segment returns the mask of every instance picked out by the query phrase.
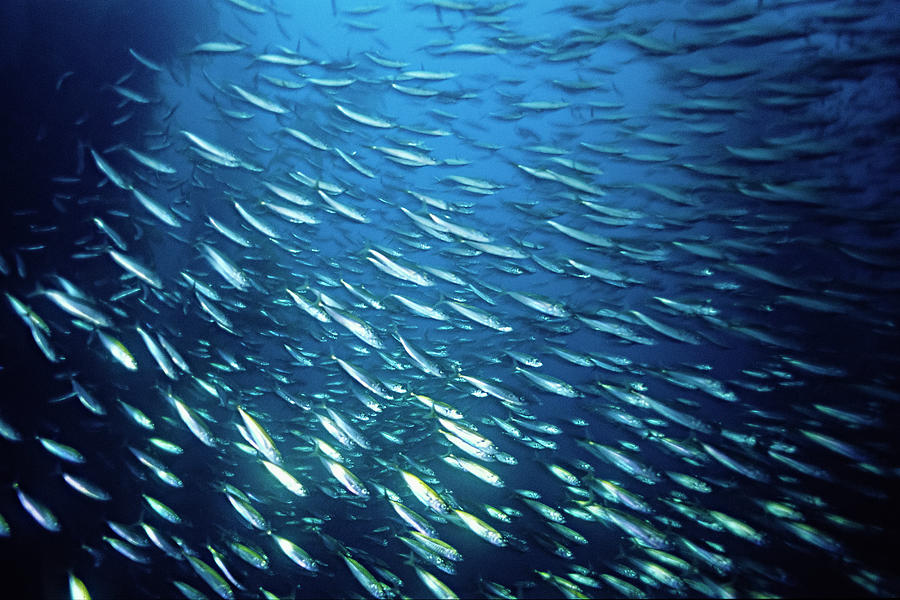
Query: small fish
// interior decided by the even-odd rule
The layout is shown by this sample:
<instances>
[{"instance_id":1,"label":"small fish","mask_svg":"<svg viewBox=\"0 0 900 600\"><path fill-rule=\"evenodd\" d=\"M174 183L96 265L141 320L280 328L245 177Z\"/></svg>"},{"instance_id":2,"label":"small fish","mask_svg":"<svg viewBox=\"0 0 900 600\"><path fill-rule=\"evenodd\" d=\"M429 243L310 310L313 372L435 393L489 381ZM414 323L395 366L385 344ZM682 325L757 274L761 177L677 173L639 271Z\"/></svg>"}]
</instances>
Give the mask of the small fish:
<instances>
[{"instance_id":1,"label":"small fish","mask_svg":"<svg viewBox=\"0 0 900 600\"><path fill-rule=\"evenodd\" d=\"M18 483L12 483L18 498L21 505L38 524L46 530L52 532L60 532L61 526L56 516L43 504L21 490Z\"/></svg>"}]
</instances>

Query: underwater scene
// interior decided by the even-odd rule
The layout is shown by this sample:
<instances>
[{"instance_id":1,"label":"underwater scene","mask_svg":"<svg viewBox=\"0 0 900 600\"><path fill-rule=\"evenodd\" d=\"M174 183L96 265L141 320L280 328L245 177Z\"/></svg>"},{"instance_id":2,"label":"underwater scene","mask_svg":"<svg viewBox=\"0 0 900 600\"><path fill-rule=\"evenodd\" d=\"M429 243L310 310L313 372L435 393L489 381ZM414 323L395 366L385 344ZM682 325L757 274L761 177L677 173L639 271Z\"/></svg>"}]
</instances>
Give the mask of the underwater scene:
<instances>
[{"instance_id":1,"label":"underwater scene","mask_svg":"<svg viewBox=\"0 0 900 600\"><path fill-rule=\"evenodd\" d=\"M396 0L5 0L0 7L0 69L3 75L0 240L0 559L5 597L62 599L171 598L454 598L893 597L900 593L898 502L900 393L900 7L889 1L783 0Z\"/></svg>"}]
</instances>

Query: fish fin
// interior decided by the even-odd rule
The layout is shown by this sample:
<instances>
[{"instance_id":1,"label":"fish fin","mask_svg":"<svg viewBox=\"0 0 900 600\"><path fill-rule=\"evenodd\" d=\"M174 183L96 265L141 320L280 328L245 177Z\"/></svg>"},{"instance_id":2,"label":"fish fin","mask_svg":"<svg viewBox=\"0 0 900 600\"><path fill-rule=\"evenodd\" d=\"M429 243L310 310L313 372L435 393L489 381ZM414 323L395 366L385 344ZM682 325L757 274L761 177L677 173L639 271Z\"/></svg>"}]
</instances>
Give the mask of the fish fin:
<instances>
[{"instance_id":1,"label":"fish fin","mask_svg":"<svg viewBox=\"0 0 900 600\"><path fill-rule=\"evenodd\" d=\"M31 298L39 296L43 296L48 290L42 285L40 281L38 281L34 290L26 295L25 298Z\"/></svg>"},{"instance_id":2,"label":"fish fin","mask_svg":"<svg viewBox=\"0 0 900 600\"><path fill-rule=\"evenodd\" d=\"M419 566L415 559L414 555L411 551L408 555L401 554L400 556L405 558L402 564L415 568Z\"/></svg>"},{"instance_id":3,"label":"fish fin","mask_svg":"<svg viewBox=\"0 0 900 600\"><path fill-rule=\"evenodd\" d=\"M51 399L46 402L49 404L58 403L69 399L77 395L74 391L70 391L72 392L65 393L61 395Z\"/></svg>"}]
</instances>

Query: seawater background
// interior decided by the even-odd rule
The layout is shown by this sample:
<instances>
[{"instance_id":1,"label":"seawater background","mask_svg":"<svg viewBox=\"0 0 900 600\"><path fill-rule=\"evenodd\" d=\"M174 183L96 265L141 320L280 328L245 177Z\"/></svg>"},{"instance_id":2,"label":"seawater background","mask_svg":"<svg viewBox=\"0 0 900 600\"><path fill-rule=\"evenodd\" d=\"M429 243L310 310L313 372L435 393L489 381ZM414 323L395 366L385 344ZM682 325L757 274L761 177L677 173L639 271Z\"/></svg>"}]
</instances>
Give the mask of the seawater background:
<instances>
[{"instance_id":1,"label":"seawater background","mask_svg":"<svg viewBox=\"0 0 900 600\"><path fill-rule=\"evenodd\" d=\"M541 162L516 148L529 144L622 143L637 152L667 152L632 139L620 143L623 128L582 104L588 100L615 101L650 130L678 134L677 122L662 122L652 111L683 99L668 66L746 58L790 72L800 40L759 48L700 50L678 58L648 57L621 41L606 44L585 61L552 64L511 48L503 56L434 56L421 48L449 34L437 26L463 27L470 17L455 11L393 4L363 19L380 27L373 33L348 27L346 14L335 18L328 3L279 7L292 15L254 17L223 3L9 3L3 7L3 77L13 86L4 99L4 182L3 257L14 266L13 249L23 258L27 275L7 277L3 288L25 298L52 272L67 276L102 299L118 291L120 270L104 255L83 259L72 256L100 239L89 218L115 207L141 218L113 221L130 242L129 254L141 257L173 285L180 268L207 269L191 246L175 243L126 194L105 186L87 154L84 178L69 191L50 178L75 172L78 140L103 149L121 141L137 147L148 129L186 129L254 158L246 133L272 133L279 123L261 111L247 124L222 123L214 103L251 110L216 93L204 77L252 89L257 70L288 78L287 70L250 65L249 56L184 57L193 44L232 35L250 42L255 53L284 44L317 61L358 64L347 71L311 65L299 70L311 76L385 77L391 73L366 61L364 50L411 63L409 68L458 72L459 77L422 86L478 94L476 99L410 98L388 87L358 82L334 95L364 113L383 114L405 125L444 126L428 109L455 112L454 137L396 136L424 139L435 157L474 159L469 167L387 168L370 182L332 156L323 156L286 137L280 143L294 150L260 158L275 173L296 169L328 179L338 173L357 193L373 224L362 226L322 212L323 225L302 229L307 245L337 264L332 271L382 296L397 290L365 262L355 274L364 242L399 247L389 227L410 229L408 220L391 203L417 208L402 190L433 190L437 178L452 172L512 184L491 197L460 196L449 187L434 196L475 202L474 214L458 221L487 226L503 240L526 238L562 257L592 257L511 203L528 202L565 214L585 212L513 166ZM14 536L0 542L5 579L29 596L61 596L66 569L74 569L97 597L174 595L173 578L204 587L189 568L157 553L146 568L129 562L101 542L106 519L127 523L151 516L140 500L140 491L162 498L191 525L174 529L197 551L233 530L265 548L273 564L268 575L246 574L246 581L286 595L340 597L362 592L335 555L286 515L272 516L274 530L329 564L317 578L306 577L265 540L246 533L216 483L226 480L256 489L270 488L276 500L265 508L329 518L322 531L385 560L415 598L428 592L398 555L407 551L393 540L387 548L359 534L386 524L403 531L388 507L371 499L364 511L318 493L289 507L264 472L201 447L184 428L166 427L164 437L185 446L186 454L166 462L187 484L184 490L165 490L133 462L127 449L143 436L115 407L117 395L156 418L172 414L152 387L159 379L135 332L124 324L117 334L143 366L139 374L127 374L46 302L30 300L40 315L71 331L64 364L50 367L12 311L2 311L3 416L27 437L38 434L75 445L88 460L79 472L114 495L105 505L80 498L60 480L58 462L35 443L3 444L2 483L14 482L52 508L64 527L60 534L46 534L22 511L11 487L0 493L0 512L10 523ZM608 190L609 205L646 211L653 216L608 235L657 244L699 235L731 237L735 220L760 221L730 211L758 205L689 172L664 164L638 164L582 152L606 171L593 181ZM844 90L811 110L834 123L821 131L857 129L861 138L833 167L848 177L837 208L891 215L898 188L888 169L896 164L896 68L886 65L863 80L839 80ZM540 351L549 336L526 308L499 296L492 310L516 329L509 337L479 327L446 333L396 307L397 322L414 326L461 364L537 400L531 410L540 419L560 423L608 402L593 395L577 402L536 392L512 372L510 360L489 364L482 359L508 348L541 353L546 372L576 384L634 380L577 368ZM537 272L517 277L499 272L490 258L465 259L403 249L411 261L464 271L475 282L545 294L587 314L601 308L645 310L650 295L704 298L710 291L686 289L686 276L668 269L596 255L594 261L653 284L624 290L586 280ZM895 478L875 478L825 450L805 447L809 461L831 467L836 484L804 479L805 490L828 500L827 510L871 525L839 537L855 560L879 573L893 574L896 551ZM846 564L777 532L762 549L685 521L681 534L722 542L742 569L733 584L740 590L815 596L859 593L842 573ZM853 382L879 381L896 365L894 345L880 324L777 307L766 324L801 345L795 355L845 368ZM536 452L505 442L496 429L489 430L521 463L502 472L508 487L498 490L440 466L440 479L459 501L517 506L526 514L513 529L522 537L542 526L507 490L533 487L554 507L563 497L538 461L572 456L592 460L601 476L632 485L626 475L589 457L574 444L577 429L567 426L556 453ZM710 364L713 375L724 382L771 359L774 351L756 343L686 347L663 338L653 347L626 346L583 328L560 341L573 350L625 355L651 370L684 362ZM562 574L568 565L532 544L529 552L498 551L464 530L444 525L441 536L467 556L455 577L438 575L462 595L476 595L479 576L505 583L535 580L534 568ZM741 404L726 404L673 388L647 375L650 396L677 394L703 401L700 418L743 432L749 407L775 411L816 402L850 406L847 389L826 378L806 376L807 385L760 395L737 389ZM857 270L830 246L793 244L772 233L770 256L757 256L753 264L789 276L796 272L894 291L895 273ZM273 325L250 308L232 316L246 333L241 341L203 320L196 306L134 316L230 351L283 360L279 341L264 334ZM787 235L879 247L894 234L896 214L881 227L846 223L842 213L806 220L804 205L768 206L770 214L792 225ZM757 108L742 117L723 116L728 132L677 154L680 162L696 162L728 145L752 146L761 134L778 135L794 114ZM206 213L237 226L226 187L206 177L207 190L185 185L159 195L195 218L178 233L189 239L210 238ZM349 152L363 127L340 117L327 90L309 86L292 93L259 86L298 108L286 124L313 133L317 124L338 124L353 131L331 142ZM772 497L772 488L722 470L719 475L735 487L697 500L767 530L767 522L750 498ZM583 24L553 3L534 2L511 10L516 33L554 38ZM617 529L569 520L592 543L577 550L577 561L605 572L627 543ZM671 2L627 7L615 16L623 24L662 21L653 37L678 40L685 26L672 21L691 9ZM120 99L105 86L131 70L135 73L124 85L164 100L116 128L109 125ZM695 186L703 207L676 207L624 186L638 182ZM68 371L92 386L111 414L93 420L75 400L47 404L69 390ZM512 110L507 93L529 100L568 100L574 107L507 121L490 117ZM297 411L270 394L258 401L272 434L285 436ZM760 322L752 304L772 298L772 289L743 278L735 314ZM298 370L292 392L310 394L325 390L335 372L317 367ZM893 458L897 443L834 426L833 434ZM685 464L648 442L641 442L641 460L659 470L686 470ZM635 436L593 415L586 436L608 444ZM573 94L547 84L549 79L601 78L610 89ZM269 251L246 263L258 273L283 273L284 253ZM820 176L819 168L800 162L765 168L789 180ZM839 53L858 39L820 32L807 40ZM459 394L451 400L465 412L507 414L484 406L492 401ZM771 19L787 22L832 5L801 5L772 11ZM171 66L156 79L129 56L128 47ZM254 198L259 192L251 173L230 172L222 176ZM306 337L303 348L349 357L345 339L320 345ZM410 455L438 462L437 445L430 438L410 447ZM235 388L272 385L255 372L229 378ZM480 41L485 34L469 24L455 35L455 42ZM181 139L165 157L189 173ZM784 440L798 443L801 413L785 425ZM704 84L703 90L741 91L743 80ZM872 30L892 27L897 15L888 6ZM669 482L635 488L646 496L665 495ZM880 296L871 291L879 315L896 314ZM524 595L557 595L556 589L540 583ZM896 422L896 405L886 404L885 429ZM360 147L360 158L370 165L387 163ZM99 549L104 557L98 566L81 545ZM314 461L305 482L327 475ZM306 317L295 316L286 329L301 332ZM502 150L477 149L471 141L498 143ZM172 120L160 125L160 116L178 104ZM691 323L664 316L665 321L689 330ZM68 70L75 73L56 90L57 79ZM694 268L703 262L693 258L675 266ZM202 396L185 391L185 399L204 403ZM352 358L369 369L379 361ZM398 492L403 483L385 478ZM608 65L615 74L592 71ZM366 431L374 438L378 419Z\"/></svg>"}]
</instances>

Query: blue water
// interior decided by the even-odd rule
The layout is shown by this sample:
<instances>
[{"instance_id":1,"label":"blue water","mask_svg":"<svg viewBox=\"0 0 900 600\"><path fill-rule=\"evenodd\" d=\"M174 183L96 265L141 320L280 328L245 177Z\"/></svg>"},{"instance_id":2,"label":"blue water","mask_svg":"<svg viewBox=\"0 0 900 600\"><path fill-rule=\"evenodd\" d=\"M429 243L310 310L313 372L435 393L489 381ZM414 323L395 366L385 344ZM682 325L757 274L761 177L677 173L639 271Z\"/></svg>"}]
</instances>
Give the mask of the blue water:
<instances>
[{"instance_id":1,"label":"blue water","mask_svg":"<svg viewBox=\"0 0 900 600\"><path fill-rule=\"evenodd\" d=\"M537 571L567 578L577 564L602 586L580 585L586 597L621 596L601 575L614 575L652 597L738 595L828 596L896 594L896 516L897 330L897 10L889 3L634 3L617 7L540 2L502 7L388 3L368 15L340 2L280 3L257 15L227 2L4 3L0 67L10 87L3 97L3 223L0 232L1 286L47 321L59 362L50 362L11 307L0 311L0 417L24 439L0 439L0 511L12 533L0 540L3 581L23 597L66 597L69 571L82 579L94 598L179 597L176 579L217 597L186 562L147 546L147 565L130 561L107 545L108 521L150 524L212 566L208 543L225 553L237 597L260 597L260 586L284 598L367 596L334 548L334 539L381 581L383 566L404 581L397 595L433 597L408 561L407 528L374 486L388 486L465 557L452 576L416 560L462 597L486 596L485 580L500 583L522 598L563 594ZM555 509L576 508L579 496L548 472L547 464L563 466L583 480L609 480L642 497L654 511L644 515L594 491L589 497L664 532L668 552L691 564L685 572L650 557L619 526L565 516L588 544L566 541L512 492L530 488ZM506 483L498 489L447 466L440 458L452 450L431 414L404 392L373 413L354 397L360 387L335 364L332 354L408 390L451 404L518 464L486 462ZM399 453L431 467L441 496L511 537L508 548L496 548L452 520L442 523L406 487L396 468L417 472ZM130 372L40 290L60 288L56 274L74 283L115 323L108 331L133 353L139 370ZM506 419L514 413L453 374L457 372L502 385L526 399L526 415L561 428L553 449L536 450L504 434L490 418ZM310 495L295 499L240 447L238 404L256 414ZM292 304L284 289L326 294L373 327L385 344L383 356L333 322L324 327ZM315 577L288 560L269 537L245 524L221 490L226 482L249 494L275 534L292 540L323 564ZM476 252L459 238L444 242L419 229L399 208L480 230L529 257L508 259ZM476 288L443 282L425 288L385 275L368 260L371 250L397 252L407 264L449 270ZM134 326L164 335L220 397L211 397L182 373L175 382L163 376ZM352 498L311 450L310 434L339 448L371 494L365 501ZM87 149L95 149L134 186L177 213L181 227L169 228L101 173ZM258 203L290 204L267 191L262 180L292 188L310 198L317 225L288 224ZM100 216L128 243L127 254L160 275L162 291L138 282L109 257L110 241L91 221ZM710 425L697 432L604 391L639 384L649 397ZM540 357L538 372L572 384L582 396L572 399L545 392L518 373L506 350ZM649 467L661 480L649 485L584 450L584 439L616 448ZM160 393L169 389L205 416L220 445L210 449L194 437ZM325 405L352 421L374 448L345 450L319 424ZM288 177L295 171L345 189L336 199L366 214L364 225L328 209L317 192ZM230 287L202 256L201 242L220 250L256 283L244 293ZM217 289L232 332L213 323L179 273L184 271ZM766 513L760 501L781 501L840 549L791 534L791 519ZM252 168L227 168L200 157L182 129L235 153ZM390 333L395 330L441 362L446 378L422 374ZM12 483L54 512L62 531L47 532L23 509ZM504 293L534 293L563 303L572 316L549 318ZM713 378L737 396L731 403L673 381L678 373ZM293 127L351 155L376 176L358 174L334 152L315 149L283 132ZM454 313L449 299L492 313L512 331L494 331ZM735 568L719 574L686 550L682 538L729 557ZM128 448L149 452L185 483L181 489L165 486ZM760 546L710 521L709 510L736 518L765 537ZM110 494L108 502L90 501L63 482L62 472L83 476ZM578 317L617 323L654 343L645 346L594 330ZM390 161L377 147L412 149L441 163L417 168ZM68 465L44 450L34 435L77 447L85 464ZM232 539L266 552L271 566L254 570L226 547ZM174 166L176 175L158 175L131 160L122 143ZM451 324L412 315L391 293L444 310ZM107 408L100 418L69 396L73 376ZM231 84L277 102L290 110L278 117L239 98ZM681 578L669 586L640 571L635 560L654 560ZM534 146L553 147L601 172L585 173L553 161ZM676 340L643 324L632 310L697 338L697 345ZM709 318L667 310L657 297L716 308ZM764 474L764 483L719 463L703 443ZM705 495L673 484L667 470L700 477L713 488ZM856 458L824 447L800 430L831 436L865 454ZM295 68L254 61L263 52L302 56L311 64ZM576 366L549 351L550 345L592 356L606 366ZM826 472L827 480L799 472L770 457L770 449ZM279 233L276 241L255 230L234 210L234 200ZM391 122L391 128L372 128L341 115L335 104ZM155 422L152 435L124 415L117 398L139 408ZM190 53L196 45L211 41L247 44L234 54ZM182 524L168 525L140 496L157 497L181 516ZM707 77L701 70L726 63L754 67L747 76ZM486 180L498 186L490 195L465 191L449 175ZM252 241L245 250L209 227L210 215ZM547 220L609 239L600 246L566 237ZM371 292L386 309L364 305L338 283L340 279ZM569 260L614 272L629 283L583 275ZM522 511L509 525L488 517L484 504ZM453 73L445 80L399 79L403 69ZM459 44L483 44L499 51L491 55L443 52ZM769 161L739 158L749 147L783 152ZM150 446L153 435L185 448L177 457ZM302 350L314 366L292 364L283 343ZM577 190L547 173L574 177L603 195ZM816 404L855 413L863 424L827 415ZM681 442L695 454L685 461L658 438ZM447 202L449 211L425 206L409 190ZM707 514L706 524L673 508L679 501ZM144 94L151 103L126 101L114 84ZM409 96L390 83L438 91L434 96ZM163 67L158 74L133 59L129 47ZM573 557L554 556L547 539L567 545ZM367 54L408 64L400 70L376 64ZM754 13L716 21L710 17L733 8ZM298 89L274 87L262 75L293 81ZM617 410L641 421L636 429L615 420ZM528 108L530 102L562 103L552 111ZM314 81L345 78L353 83L333 88ZM586 50L579 59L555 60L567 50ZM230 118L221 109L251 113L250 120ZM700 257L682 242L718 253ZM383 431L404 440L398 447L378 434ZM284 402L279 387L307 408ZM537 178L516 165L545 170Z\"/></svg>"}]
</instances>

